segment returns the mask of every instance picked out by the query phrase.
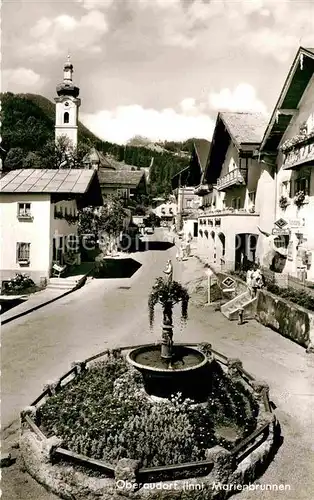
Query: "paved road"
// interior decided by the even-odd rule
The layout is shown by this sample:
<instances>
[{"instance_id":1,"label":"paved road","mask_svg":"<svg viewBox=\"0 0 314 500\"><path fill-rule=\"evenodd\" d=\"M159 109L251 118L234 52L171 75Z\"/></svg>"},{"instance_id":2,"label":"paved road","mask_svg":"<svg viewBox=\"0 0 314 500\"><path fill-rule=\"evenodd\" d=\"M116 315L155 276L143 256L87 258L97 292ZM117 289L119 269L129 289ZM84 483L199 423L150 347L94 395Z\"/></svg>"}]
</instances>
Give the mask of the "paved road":
<instances>
[{"instance_id":1,"label":"paved road","mask_svg":"<svg viewBox=\"0 0 314 500\"><path fill-rule=\"evenodd\" d=\"M3 425L7 424L17 416L19 409L36 397L46 382L54 379L67 370L72 360L85 358L107 347L153 341L160 335L159 328L149 332L147 317L147 294L155 277L161 274L169 254L173 255L174 250L145 252L135 256L144 266L129 280L93 280L80 290L43 309L3 327L2 356ZM211 308L201 308L191 304L189 325L182 334L174 333L186 341L209 341L219 350L232 357L239 357L243 360L245 368L257 377L265 380L270 384L272 398L278 408L277 413L282 425L284 442L276 457L260 481L264 484L291 484L291 491L262 493L258 492L242 493L237 498L252 500L259 498L270 500L308 500L312 499L314 468L313 443L314 439L314 394L313 379L314 357L306 354L304 349L253 321L241 326L232 323ZM191 280L203 272L195 260L175 265L175 279ZM53 496L46 497L42 491L37 498L50 500ZM17 491L14 496L3 497L8 499L19 498ZM25 498L36 498L27 495L24 489ZM121 286L132 288L121 290ZM155 325L159 325L158 317Z\"/></svg>"},{"instance_id":2,"label":"paved road","mask_svg":"<svg viewBox=\"0 0 314 500\"><path fill-rule=\"evenodd\" d=\"M2 422L3 428L17 417L19 409L29 404L41 391L44 384L68 370L72 361L85 358L109 347L145 342L151 337L155 341L155 336L150 333L148 328L147 301L148 292L157 276L161 275L169 256L168 251L157 250L132 254L143 266L129 279L91 280L81 289L58 301L2 327Z\"/></svg>"}]
</instances>

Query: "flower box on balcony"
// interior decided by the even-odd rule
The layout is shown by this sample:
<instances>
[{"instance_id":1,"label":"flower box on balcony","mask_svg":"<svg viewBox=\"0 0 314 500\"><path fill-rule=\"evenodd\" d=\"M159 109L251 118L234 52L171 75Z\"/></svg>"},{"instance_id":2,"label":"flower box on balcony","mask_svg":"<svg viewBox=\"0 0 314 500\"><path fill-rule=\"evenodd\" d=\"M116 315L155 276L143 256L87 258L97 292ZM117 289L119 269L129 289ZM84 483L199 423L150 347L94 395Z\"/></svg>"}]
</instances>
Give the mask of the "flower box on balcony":
<instances>
[{"instance_id":1,"label":"flower box on balcony","mask_svg":"<svg viewBox=\"0 0 314 500\"><path fill-rule=\"evenodd\" d=\"M21 213L17 215L18 220L23 221L33 221L33 216L30 214L25 213Z\"/></svg>"},{"instance_id":2,"label":"flower box on balcony","mask_svg":"<svg viewBox=\"0 0 314 500\"><path fill-rule=\"evenodd\" d=\"M286 153L293 149L294 147L302 144L308 142L313 142L310 140L314 139L314 130L309 133L305 134L299 134L287 140L282 144L280 148L283 153Z\"/></svg>"},{"instance_id":3,"label":"flower box on balcony","mask_svg":"<svg viewBox=\"0 0 314 500\"><path fill-rule=\"evenodd\" d=\"M18 264L22 266L28 266L30 263L29 259L18 259Z\"/></svg>"}]
</instances>

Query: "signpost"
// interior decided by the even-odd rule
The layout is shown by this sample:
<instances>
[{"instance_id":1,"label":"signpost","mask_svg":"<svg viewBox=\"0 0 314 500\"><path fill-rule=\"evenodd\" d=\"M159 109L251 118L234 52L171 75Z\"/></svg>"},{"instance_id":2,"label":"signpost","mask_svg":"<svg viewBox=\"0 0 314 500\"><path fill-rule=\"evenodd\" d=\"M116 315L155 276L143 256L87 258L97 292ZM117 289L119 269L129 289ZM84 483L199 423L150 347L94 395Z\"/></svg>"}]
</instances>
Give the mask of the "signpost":
<instances>
[{"instance_id":1,"label":"signpost","mask_svg":"<svg viewBox=\"0 0 314 500\"><path fill-rule=\"evenodd\" d=\"M213 272L209 267L206 272L208 278L207 289L207 298L208 296L207 304L209 305L211 302L211 281L213 274Z\"/></svg>"},{"instance_id":2,"label":"signpost","mask_svg":"<svg viewBox=\"0 0 314 500\"><path fill-rule=\"evenodd\" d=\"M235 280L229 276L222 281L222 286L225 287L221 290L224 292L234 292L235 290Z\"/></svg>"}]
</instances>

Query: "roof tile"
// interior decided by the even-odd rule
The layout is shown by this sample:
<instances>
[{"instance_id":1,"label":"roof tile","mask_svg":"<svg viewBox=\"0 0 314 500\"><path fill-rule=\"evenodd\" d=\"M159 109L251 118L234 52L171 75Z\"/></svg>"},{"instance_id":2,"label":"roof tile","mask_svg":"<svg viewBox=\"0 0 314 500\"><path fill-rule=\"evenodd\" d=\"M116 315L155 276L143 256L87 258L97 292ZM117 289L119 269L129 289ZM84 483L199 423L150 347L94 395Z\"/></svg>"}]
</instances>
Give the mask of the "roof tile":
<instances>
[{"instance_id":1,"label":"roof tile","mask_svg":"<svg viewBox=\"0 0 314 500\"><path fill-rule=\"evenodd\" d=\"M258 144L261 142L270 117L260 113L251 113L229 112L220 112L219 114L233 138L238 144Z\"/></svg>"},{"instance_id":2,"label":"roof tile","mask_svg":"<svg viewBox=\"0 0 314 500\"><path fill-rule=\"evenodd\" d=\"M59 192L80 193L84 193L88 188L90 182L95 173L93 170L66 170L58 170L23 169L10 172L1 178L1 191L4 193L21 192L34 192L55 193Z\"/></svg>"}]
</instances>

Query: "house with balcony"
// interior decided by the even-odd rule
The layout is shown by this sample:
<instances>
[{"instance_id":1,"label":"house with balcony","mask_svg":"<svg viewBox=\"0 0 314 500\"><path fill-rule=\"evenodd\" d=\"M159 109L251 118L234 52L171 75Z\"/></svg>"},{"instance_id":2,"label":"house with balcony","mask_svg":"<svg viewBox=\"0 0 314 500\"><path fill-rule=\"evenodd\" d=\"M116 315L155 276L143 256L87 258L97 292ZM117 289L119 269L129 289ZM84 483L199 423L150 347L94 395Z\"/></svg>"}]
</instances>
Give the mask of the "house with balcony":
<instances>
[{"instance_id":1,"label":"house with balcony","mask_svg":"<svg viewBox=\"0 0 314 500\"><path fill-rule=\"evenodd\" d=\"M267 205L272 206L272 199L274 190L274 180L273 167L259 162L256 153L262 140L267 124L267 117L259 113L243 113L219 112L217 118L206 167L202 181L195 191L200 196L202 211L198 219L198 245L197 252L201 259L218 269L233 270L257 262L259 257L259 229L261 208L267 198Z\"/></svg>"},{"instance_id":2,"label":"house with balcony","mask_svg":"<svg viewBox=\"0 0 314 500\"><path fill-rule=\"evenodd\" d=\"M131 199L131 198L141 200L139 199L147 194L147 177L146 172L142 169L135 169L135 167L117 161L110 157L106 156L101 152L94 148L92 148L85 156L83 160L84 168L97 171L97 173L104 200L105 200L108 195L116 194L127 201Z\"/></svg>"},{"instance_id":3,"label":"house with balcony","mask_svg":"<svg viewBox=\"0 0 314 500\"><path fill-rule=\"evenodd\" d=\"M276 165L276 173L275 212L273 222L272 232L278 235L279 244L286 250L280 266L275 266L273 270L284 273L288 273L298 278L314 281L314 49L300 47L293 62L265 132L260 149L260 157L262 161L273 161Z\"/></svg>"},{"instance_id":4,"label":"house with balcony","mask_svg":"<svg viewBox=\"0 0 314 500\"><path fill-rule=\"evenodd\" d=\"M177 205L177 209L176 226L178 230L183 230L185 237L191 236L196 239L198 235L198 211L200 204L200 199L198 195L195 191L195 187L200 185L202 179L205 171L210 146L210 142L204 139L195 139L193 142L191 156L189 165L184 169L172 177L171 181L173 193L176 199Z\"/></svg>"},{"instance_id":5,"label":"house with balcony","mask_svg":"<svg viewBox=\"0 0 314 500\"><path fill-rule=\"evenodd\" d=\"M77 246L78 230L78 210L86 206L98 206L102 205L101 191L96 172L92 170L63 169L59 170L24 169L11 171L1 178L0 208L1 238L2 242L0 256L1 282L9 280L19 273L27 273L37 285L45 281L50 277L52 267L54 263L61 265L68 263L68 259L71 258L71 265L80 263L80 257Z\"/></svg>"},{"instance_id":6,"label":"house with balcony","mask_svg":"<svg viewBox=\"0 0 314 500\"><path fill-rule=\"evenodd\" d=\"M152 211L156 216L160 218L160 222L161 226L165 227L169 226L170 227L173 223L175 219L177 212L177 204L173 202L169 201L167 202L162 202L152 209Z\"/></svg>"}]
</instances>

